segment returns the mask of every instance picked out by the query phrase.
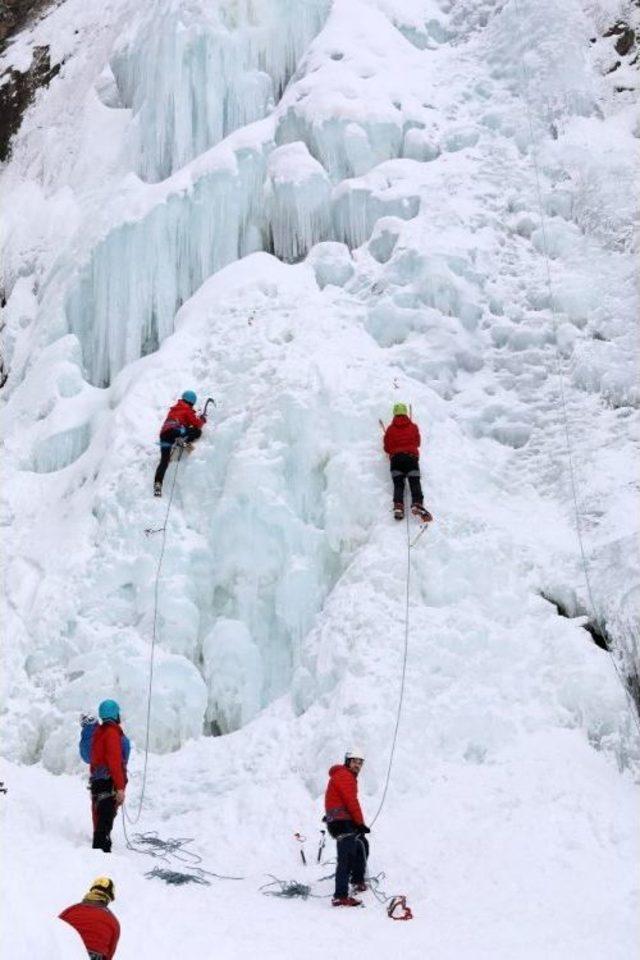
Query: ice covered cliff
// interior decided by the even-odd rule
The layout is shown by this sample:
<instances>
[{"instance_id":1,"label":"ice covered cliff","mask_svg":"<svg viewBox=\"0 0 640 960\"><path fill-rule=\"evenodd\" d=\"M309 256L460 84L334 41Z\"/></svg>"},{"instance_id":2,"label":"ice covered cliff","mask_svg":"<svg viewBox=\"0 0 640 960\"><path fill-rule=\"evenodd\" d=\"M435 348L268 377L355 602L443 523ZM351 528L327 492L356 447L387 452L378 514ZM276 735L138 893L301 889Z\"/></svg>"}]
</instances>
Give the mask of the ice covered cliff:
<instances>
[{"instance_id":1,"label":"ice covered cliff","mask_svg":"<svg viewBox=\"0 0 640 960\"><path fill-rule=\"evenodd\" d=\"M462 836L483 835L488 859L516 803L523 803L518 829L537 833L536 812L544 808L555 827L524 853L515 841L498 872L518 872L530 857L530 930L537 931L545 864L551 862L559 908L549 921L567 957L576 946L561 917L598 916L579 952L599 958L614 910L597 872L628 889L629 817L614 829L615 809L629 810L629 765L638 751L630 709L608 653L591 642L583 615L604 629L620 674L633 677L640 580L634 536L638 388L634 378L633 161L637 151L635 48L619 54L612 26L630 13L618 0L477 2L436 0L247 0L231 3L66 0L8 44L2 65L25 70L43 47L60 70L27 110L3 171L6 364L5 404L6 470L3 524L9 541L4 750L13 761L74 773L76 716L107 692L122 700L133 739L142 740L158 541L163 506L149 498L157 429L167 404L187 385L221 403L197 452L179 470L163 571L151 734L153 751L182 751L156 761L151 803L160 811L159 787L199 772L193 817L215 792L229 832L248 779L269 811L272 835L321 793L325 767L346 738L357 737L370 751L365 785L372 807L384 777L397 700L405 575L402 533L388 519L388 479L376 425L394 399L408 399L423 429L425 488L437 522L415 554L407 699L388 817L405 819L417 833L449 814ZM557 365L563 372L569 433L596 613L584 588ZM452 894L448 836L416 844L413 856L441 866L440 889ZM586 877L578 907L563 880L577 869ZM631 937L629 913L621 908L620 958ZM260 821L245 810L247 849L251 849ZM265 799L274 776L283 784L284 797ZM594 852L595 834L606 849L606 870ZM474 871L462 849L451 864Z\"/></svg>"}]
</instances>

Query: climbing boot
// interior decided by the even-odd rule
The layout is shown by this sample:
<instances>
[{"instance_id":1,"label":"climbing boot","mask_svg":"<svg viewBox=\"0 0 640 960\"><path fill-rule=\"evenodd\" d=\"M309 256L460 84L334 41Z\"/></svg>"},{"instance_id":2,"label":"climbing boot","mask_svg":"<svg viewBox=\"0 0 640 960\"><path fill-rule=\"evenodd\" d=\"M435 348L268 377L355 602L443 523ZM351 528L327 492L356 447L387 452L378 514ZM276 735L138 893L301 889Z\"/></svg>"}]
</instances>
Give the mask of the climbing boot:
<instances>
[{"instance_id":1,"label":"climbing boot","mask_svg":"<svg viewBox=\"0 0 640 960\"><path fill-rule=\"evenodd\" d=\"M366 892L368 888L366 882L362 882L358 883L353 883L351 889L353 893L361 893Z\"/></svg>"},{"instance_id":2,"label":"climbing boot","mask_svg":"<svg viewBox=\"0 0 640 960\"><path fill-rule=\"evenodd\" d=\"M332 906L337 907L353 907L362 906L362 901L354 897L349 896L345 897L332 897Z\"/></svg>"},{"instance_id":3,"label":"climbing boot","mask_svg":"<svg viewBox=\"0 0 640 960\"><path fill-rule=\"evenodd\" d=\"M413 504L411 509L414 516L418 517L421 521L426 523L432 521L433 517L429 511L421 504Z\"/></svg>"},{"instance_id":4,"label":"climbing boot","mask_svg":"<svg viewBox=\"0 0 640 960\"><path fill-rule=\"evenodd\" d=\"M404 519L404 505L401 503L394 503L393 514L394 518L398 521Z\"/></svg>"},{"instance_id":5,"label":"climbing boot","mask_svg":"<svg viewBox=\"0 0 640 960\"><path fill-rule=\"evenodd\" d=\"M162 484L159 482L154 482L154 486L153 490L155 498L156 497L161 497L162 495Z\"/></svg>"}]
</instances>

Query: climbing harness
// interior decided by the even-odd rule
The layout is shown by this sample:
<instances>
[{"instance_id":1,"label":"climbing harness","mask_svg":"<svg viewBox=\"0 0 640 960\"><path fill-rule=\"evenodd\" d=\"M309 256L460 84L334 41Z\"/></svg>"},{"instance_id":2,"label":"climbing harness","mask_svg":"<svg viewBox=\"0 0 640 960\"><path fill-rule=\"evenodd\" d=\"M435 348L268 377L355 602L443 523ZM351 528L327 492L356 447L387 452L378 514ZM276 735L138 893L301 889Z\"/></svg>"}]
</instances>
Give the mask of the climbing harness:
<instances>
[{"instance_id":1,"label":"climbing harness","mask_svg":"<svg viewBox=\"0 0 640 960\"><path fill-rule=\"evenodd\" d=\"M542 189L529 93L530 79L524 60L521 56L522 91L526 109L531 155L535 178L535 189L540 221L547 288L554 332L556 373L559 387L560 400L571 492L574 510L577 537L587 597L601 635L606 638L607 634L598 610L593 593L588 559L586 552L582 518L579 505L573 443L569 423L564 375L557 343L558 313L553 288L545 214L542 199ZM640 718L629 687L622 674L611 649L607 648L610 661L627 698L635 724L640 735ZM518 19L522 21L520 4L519 0L514 0Z\"/></svg>"}]
</instances>

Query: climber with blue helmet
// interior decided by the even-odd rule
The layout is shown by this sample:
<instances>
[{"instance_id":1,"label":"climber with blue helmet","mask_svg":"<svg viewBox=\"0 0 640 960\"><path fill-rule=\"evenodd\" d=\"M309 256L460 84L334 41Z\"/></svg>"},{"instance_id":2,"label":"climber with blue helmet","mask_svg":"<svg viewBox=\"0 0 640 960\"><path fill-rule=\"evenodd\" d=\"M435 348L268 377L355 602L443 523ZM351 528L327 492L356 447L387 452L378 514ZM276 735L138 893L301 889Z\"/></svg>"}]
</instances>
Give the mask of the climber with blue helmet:
<instances>
[{"instance_id":1,"label":"climber with blue helmet","mask_svg":"<svg viewBox=\"0 0 640 960\"><path fill-rule=\"evenodd\" d=\"M130 742L122 730L119 704L115 700L107 699L101 702L98 709L99 723L89 716L81 719L82 729L80 745L81 756L90 763L90 787L92 802L93 836L93 848L111 852L111 832L118 808L124 803L127 780L127 766L130 750Z\"/></svg>"},{"instance_id":2,"label":"climber with blue helmet","mask_svg":"<svg viewBox=\"0 0 640 960\"><path fill-rule=\"evenodd\" d=\"M193 442L201 436L202 428L206 422L206 416L197 414L194 408L197 401L196 393L192 390L185 390L181 397L170 409L166 417L160 432L161 458L154 477L154 494L157 498L162 496L162 487L164 476L168 467L174 445L179 444L189 453L193 448Z\"/></svg>"}]
</instances>

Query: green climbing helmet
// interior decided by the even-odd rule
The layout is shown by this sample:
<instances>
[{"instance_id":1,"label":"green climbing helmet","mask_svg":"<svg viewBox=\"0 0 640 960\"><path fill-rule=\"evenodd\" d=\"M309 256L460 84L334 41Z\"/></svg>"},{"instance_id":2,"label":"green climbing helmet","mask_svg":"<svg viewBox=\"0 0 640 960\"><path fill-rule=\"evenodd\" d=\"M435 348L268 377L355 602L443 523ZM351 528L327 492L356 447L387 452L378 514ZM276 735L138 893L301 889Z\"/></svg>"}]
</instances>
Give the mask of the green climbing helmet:
<instances>
[{"instance_id":1,"label":"green climbing helmet","mask_svg":"<svg viewBox=\"0 0 640 960\"><path fill-rule=\"evenodd\" d=\"M393 416L402 415L408 416L408 406L404 403L395 403L393 407Z\"/></svg>"}]
</instances>

